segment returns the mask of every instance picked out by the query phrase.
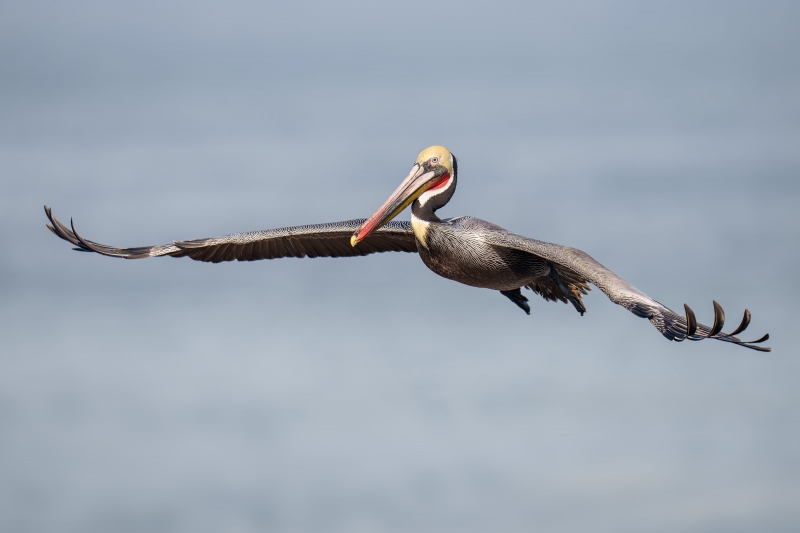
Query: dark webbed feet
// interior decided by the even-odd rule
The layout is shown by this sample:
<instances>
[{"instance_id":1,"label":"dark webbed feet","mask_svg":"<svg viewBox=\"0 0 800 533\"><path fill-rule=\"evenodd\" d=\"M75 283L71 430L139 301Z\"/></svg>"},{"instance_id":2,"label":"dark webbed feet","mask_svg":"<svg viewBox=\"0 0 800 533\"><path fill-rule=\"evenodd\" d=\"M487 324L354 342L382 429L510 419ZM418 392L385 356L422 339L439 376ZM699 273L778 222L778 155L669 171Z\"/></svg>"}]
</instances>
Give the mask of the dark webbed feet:
<instances>
[{"instance_id":1,"label":"dark webbed feet","mask_svg":"<svg viewBox=\"0 0 800 533\"><path fill-rule=\"evenodd\" d=\"M506 291L499 291L508 298L519 307L526 312L526 314L530 315L530 307L528 303L528 299L522 294L520 288Z\"/></svg>"}]
</instances>

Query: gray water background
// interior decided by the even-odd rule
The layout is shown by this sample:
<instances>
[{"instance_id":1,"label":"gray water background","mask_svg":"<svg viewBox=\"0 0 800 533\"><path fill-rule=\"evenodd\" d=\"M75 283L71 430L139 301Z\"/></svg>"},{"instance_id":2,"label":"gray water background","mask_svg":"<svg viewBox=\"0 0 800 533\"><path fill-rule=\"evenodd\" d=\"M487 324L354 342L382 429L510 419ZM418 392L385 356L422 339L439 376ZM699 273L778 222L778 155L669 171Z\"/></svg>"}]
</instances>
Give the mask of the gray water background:
<instances>
[{"instance_id":1,"label":"gray water background","mask_svg":"<svg viewBox=\"0 0 800 533\"><path fill-rule=\"evenodd\" d=\"M800 530L800 348L797 338L800 258L800 5L795 2L315 2L286 5L257 2L31 2L0 3L0 530L9 532L398 531L786 532ZM752 338L769 330L774 353L765 355L717 342L674 344L595 290L586 297L587 314L533 297L530 318L500 295L437 278L412 254L213 265L174 259L123 261L74 252L45 229L44 202L90 239L122 247L369 216L405 176L419 151L430 144L446 144L460 159L459 189L443 216L476 215L528 236L581 248L649 294L677 311L687 301L707 323L717 298L734 326L746 306L753 312Z\"/></svg>"}]
</instances>

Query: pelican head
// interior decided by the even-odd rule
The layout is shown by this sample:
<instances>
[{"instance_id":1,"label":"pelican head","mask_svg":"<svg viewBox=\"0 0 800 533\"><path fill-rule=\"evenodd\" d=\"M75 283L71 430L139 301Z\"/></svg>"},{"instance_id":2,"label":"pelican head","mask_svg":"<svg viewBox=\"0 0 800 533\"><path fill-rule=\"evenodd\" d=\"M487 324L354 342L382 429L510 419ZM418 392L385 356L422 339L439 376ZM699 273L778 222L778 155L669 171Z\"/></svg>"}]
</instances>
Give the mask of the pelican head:
<instances>
[{"instance_id":1,"label":"pelican head","mask_svg":"<svg viewBox=\"0 0 800 533\"><path fill-rule=\"evenodd\" d=\"M437 145L428 147L420 153L409 174L400 185L381 207L358 228L351 237L351 245L355 246L375 231L390 221L427 191L433 191L445 188L451 188L454 183L456 172L456 159L446 147ZM444 205L451 195L452 190L443 203L439 206Z\"/></svg>"}]
</instances>

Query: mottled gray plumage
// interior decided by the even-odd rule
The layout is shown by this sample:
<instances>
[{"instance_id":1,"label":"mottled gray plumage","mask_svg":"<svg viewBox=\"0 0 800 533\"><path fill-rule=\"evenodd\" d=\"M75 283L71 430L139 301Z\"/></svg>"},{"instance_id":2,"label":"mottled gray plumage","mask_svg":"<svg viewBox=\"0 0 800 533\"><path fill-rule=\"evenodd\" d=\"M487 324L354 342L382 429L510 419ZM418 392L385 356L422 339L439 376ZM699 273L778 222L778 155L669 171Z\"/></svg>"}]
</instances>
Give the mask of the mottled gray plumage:
<instances>
[{"instance_id":1,"label":"mottled gray plumage","mask_svg":"<svg viewBox=\"0 0 800 533\"><path fill-rule=\"evenodd\" d=\"M546 300L572 303L582 315L586 310L580 298L591 289L584 279L566 266L551 262L543 258L519 249L492 246L489 242L490 234L507 231L497 225L471 217L460 217L442 221L428 220L426 244L419 246L420 255L426 266L443 277L472 286L499 290L529 314L530 310L518 289L523 286L535 291Z\"/></svg>"},{"instance_id":2,"label":"mottled gray plumage","mask_svg":"<svg viewBox=\"0 0 800 533\"><path fill-rule=\"evenodd\" d=\"M722 333L725 315L720 305L714 301L715 321L711 327L698 323L691 309L685 305L685 317L674 312L629 284L581 250L535 240L512 233L494 224L473 217L464 217L442 220L434 213L452 198L457 184L457 160L445 147L433 146L422 152L408 177L378 211L369 218L315 225L291 227L135 248L116 248L89 241L57 220L46 205L45 211L51 223L47 227L59 237L72 243L80 250L131 259L160 256L187 257L205 262L242 261L288 257L345 257L392 251L418 252L426 266L441 276L467 285L497 290L530 315L528 300L520 291L521 286L533 290L546 300L570 302L582 316L586 310L581 298L595 285L613 301L640 317L647 318L666 338L677 341L713 338L761 351L771 351L768 347L755 346L769 338L768 334L755 341L745 342L735 336L746 328L750 321L750 313L746 310L741 324L730 334ZM412 213L412 223L390 221L410 203Z\"/></svg>"}]
</instances>

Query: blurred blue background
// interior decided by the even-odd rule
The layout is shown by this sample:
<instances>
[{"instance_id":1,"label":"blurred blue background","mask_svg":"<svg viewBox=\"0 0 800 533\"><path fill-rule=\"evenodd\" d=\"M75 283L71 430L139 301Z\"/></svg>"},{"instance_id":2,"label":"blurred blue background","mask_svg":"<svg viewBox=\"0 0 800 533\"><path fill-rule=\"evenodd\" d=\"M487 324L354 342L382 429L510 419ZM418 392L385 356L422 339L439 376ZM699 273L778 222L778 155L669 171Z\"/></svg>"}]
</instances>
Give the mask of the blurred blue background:
<instances>
[{"instance_id":1,"label":"blurred blue background","mask_svg":"<svg viewBox=\"0 0 800 533\"><path fill-rule=\"evenodd\" d=\"M775 532L800 530L800 369L796 303L800 295L800 4L793 2L360 2L29 2L0 3L0 347L0 530L19 532L358 532L606 531L611 532ZM431 274L414 254L386 254L354 259L283 260L213 265L174 259L123 261L74 252L45 229L44 203L92 240L120 246L138 246L259 229L369 216L405 176L421 148L444 143L460 158L459 190L442 216L475 215L525 235L583 249L654 298L679 311L685 301L708 323L715 298L727 309L731 329L747 306L754 314L751 337L770 331L772 355L715 342L670 344L649 324L591 291L587 314L533 297L530 318L496 292L462 286Z\"/></svg>"}]
</instances>

